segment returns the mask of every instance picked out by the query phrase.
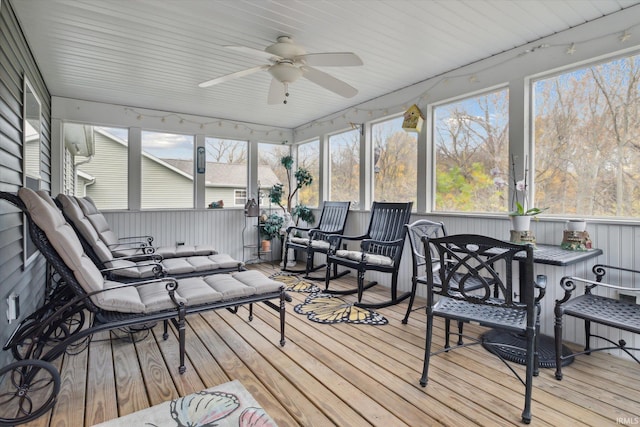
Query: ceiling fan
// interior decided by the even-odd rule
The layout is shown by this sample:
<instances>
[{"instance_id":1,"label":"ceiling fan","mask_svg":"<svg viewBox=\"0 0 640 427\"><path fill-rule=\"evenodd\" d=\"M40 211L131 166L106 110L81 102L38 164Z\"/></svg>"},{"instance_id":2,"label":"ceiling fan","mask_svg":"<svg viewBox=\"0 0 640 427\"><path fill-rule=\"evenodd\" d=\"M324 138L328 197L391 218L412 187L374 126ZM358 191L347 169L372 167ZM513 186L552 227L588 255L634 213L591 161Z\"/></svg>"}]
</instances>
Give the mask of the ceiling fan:
<instances>
[{"instance_id":1,"label":"ceiling fan","mask_svg":"<svg viewBox=\"0 0 640 427\"><path fill-rule=\"evenodd\" d=\"M280 36L275 43L262 50L241 46L223 46L226 48L242 52L255 57L267 60L270 63L239 71L200 83L199 87L208 87L252 74L264 70L268 71L273 77L269 90L268 103L273 104L280 102L287 103L288 91L288 85L303 77L314 83L343 97L350 98L356 95L358 91L347 83L313 67L316 66L360 66L364 64L356 54L349 52L339 52L307 54L302 46L298 45L288 36Z\"/></svg>"}]
</instances>

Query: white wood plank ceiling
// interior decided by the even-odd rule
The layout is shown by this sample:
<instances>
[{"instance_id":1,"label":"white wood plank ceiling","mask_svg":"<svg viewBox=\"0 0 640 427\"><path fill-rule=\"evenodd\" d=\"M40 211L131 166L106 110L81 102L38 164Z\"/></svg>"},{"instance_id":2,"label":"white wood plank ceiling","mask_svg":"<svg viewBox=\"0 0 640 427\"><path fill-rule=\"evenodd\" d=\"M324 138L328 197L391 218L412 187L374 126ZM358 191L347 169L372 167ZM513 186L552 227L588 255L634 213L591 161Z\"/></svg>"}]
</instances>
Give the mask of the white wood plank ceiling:
<instances>
[{"instance_id":1,"label":"white wood plank ceiling","mask_svg":"<svg viewBox=\"0 0 640 427\"><path fill-rule=\"evenodd\" d=\"M638 0L132 0L10 0L50 91L55 96L292 128L451 70L638 4ZM200 82L266 63L262 60L222 47L226 45L241 45L262 50L282 35L290 36L309 53L346 51L356 53L365 63L359 67L317 67L357 88L359 92L354 98L343 98L304 79L291 84L288 104L267 105L267 97L271 76L263 71L229 82L207 88L197 87Z\"/></svg>"}]
</instances>

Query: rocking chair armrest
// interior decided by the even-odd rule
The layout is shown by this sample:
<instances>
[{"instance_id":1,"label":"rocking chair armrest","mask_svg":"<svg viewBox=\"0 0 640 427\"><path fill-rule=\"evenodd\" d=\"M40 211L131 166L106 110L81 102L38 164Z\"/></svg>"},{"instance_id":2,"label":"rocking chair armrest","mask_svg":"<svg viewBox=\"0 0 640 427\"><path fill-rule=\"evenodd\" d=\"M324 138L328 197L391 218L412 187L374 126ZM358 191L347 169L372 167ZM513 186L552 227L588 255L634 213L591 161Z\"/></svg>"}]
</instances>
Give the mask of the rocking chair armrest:
<instances>
[{"instance_id":1,"label":"rocking chair armrest","mask_svg":"<svg viewBox=\"0 0 640 427\"><path fill-rule=\"evenodd\" d=\"M338 234L327 234L326 239L329 243L329 248L327 252L328 255L332 255L336 253L336 251L339 247L343 240L358 241L369 236L365 235L357 236L350 236Z\"/></svg>"},{"instance_id":2,"label":"rocking chair armrest","mask_svg":"<svg viewBox=\"0 0 640 427\"><path fill-rule=\"evenodd\" d=\"M364 239L369 237L368 235L350 236L338 234L327 234L327 240L330 245L330 251L335 253L335 251L342 240L356 241L360 241Z\"/></svg>"},{"instance_id":3,"label":"rocking chair armrest","mask_svg":"<svg viewBox=\"0 0 640 427\"><path fill-rule=\"evenodd\" d=\"M310 228L299 227L294 225L295 226L289 226L286 230L286 234L289 235L292 231L307 232L308 232L312 229Z\"/></svg>"},{"instance_id":4,"label":"rocking chair armrest","mask_svg":"<svg viewBox=\"0 0 640 427\"><path fill-rule=\"evenodd\" d=\"M404 243L404 239L399 239L391 241L382 241L371 239L363 239L361 243L361 247L362 251L366 252L371 245L386 246L391 247L395 246L399 246L400 244Z\"/></svg>"}]
</instances>

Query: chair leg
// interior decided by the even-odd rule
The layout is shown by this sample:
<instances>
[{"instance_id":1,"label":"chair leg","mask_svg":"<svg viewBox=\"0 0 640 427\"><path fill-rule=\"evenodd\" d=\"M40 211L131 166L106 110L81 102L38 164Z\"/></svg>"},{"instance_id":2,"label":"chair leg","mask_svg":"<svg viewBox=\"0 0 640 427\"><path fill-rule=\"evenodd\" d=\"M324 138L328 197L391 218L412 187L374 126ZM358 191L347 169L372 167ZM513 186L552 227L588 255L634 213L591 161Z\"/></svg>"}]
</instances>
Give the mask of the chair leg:
<instances>
[{"instance_id":1,"label":"chair leg","mask_svg":"<svg viewBox=\"0 0 640 427\"><path fill-rule=\"evenodd\" d=\"M365 271L363 270L358 270L357 277L357 287L358 285L357 300L357 301L361 303L364 290L364 285Z\"/></svg>"},{"instance_id":2,"label":"chair leg","mask_svg":"<svg viewBox=\"0 0 640 427\"><path fill-rule=\"evenodd\" d=\"M464 323L462 321L458 321L458 338L457 345L461 346L462 345L464 344L462 339L463 327Z\"/></svg>"},{"instance_id":3,"label":"chair leg","mask_svg":"<svg viewBox=\"0 0 640 427\"><path fill-rule=\"evenodd\" d=\"M165 319L163 322L163 336L162 334L163 340L167 340L169 336L168 331L168 320Z\"/></svg>"},{"instance_id":4,"label":"chair leg","mask_svg":"<svg viewBox=\"0 0 640 427\"><path fill-rule=\"evenodd\" d=\"M450 319L446 318L448 319L445 319L445 343L444 348L448 349L449 347L450 349Z\"/></svg>"},{"instance_id":5,"label":"chair leg","mask_svg":"<svg viewBox=\"0 0 640 427\"><path fill-rule=\"evenodd\" d=\"M308 277L313 270L314 258L314 251L307 249L307 257L305 271L305 276L307 276Z\"/></svg>"},{"instance_id":6,"label":"chair leg","mask_svg":"<svg viewBox=\"0 0 640 427\"><path fill-rule=\"evenodd\" d=\"M331 274L331 270L332 264L327 257L326 265L325 282L325 291L328 291Z\"/></svg>"},{"instance_id":7,"label":"chair leg","mask_svg":"<svg viewBox=\"0 0 640 427\"><path fill-rule=\"evenodd\" d=\"M526 372L525 377L525 402L522 414L522 422L528 425L531 421L531 405L532 395L533 375L535 368L534 362L535 358L535 344L536 336L535 327L528 327L526 334L527 338Z\"/></svg>"},{"instance_id":8,"label":"chair leg","mask_svg":"<svg viewBox=\"0 0 640 427\"><path fill-rule=\"evenodd\" d=\"M590 341L591 335L590 330L591 330L590 326L590 322L589 320L585 320L585 339L586 339L584 351L585 351L587 355L590 355Z\"/></svg>"},{"instance_id":9,"label":"chair leg","mask_svg":"<svg viewBox=\"0 0 640 427\"><path fill-rule=\"evenodd\" d=\"M286 246L286 242L282 243L285 245L284 250L282 269L285 270L288 263L288 251ZM286 240L286 235L285 238Z\"/></svg>"},{"instance_id":10,"label":"chair leg","mask_svg":"<svg viewBox=\"0 0 640 427\"><path fill-rule=\"evenodd\" d=\"M408 319L411 312L414 301L417 288L417 280L414 278L412 281L412 287L411 294L408 305L406 313L404 319L402 320L402 324L406 324L408 323Z\"/></svg>"},{"instance_id":11,"label":"chair leg","mask_svg":"<svg viewBox=\"0 0 640 427\"><path fill-rule=\"evenodd\" d=\"M426 387L428 380L428 372L431 352L430 351L432 338L433 322L433 317L432 310L429 306L427 309L427 323L426 328L425 351L422 376L421 375L420 384L422 387Z\"/></svg>"}]
</instances>

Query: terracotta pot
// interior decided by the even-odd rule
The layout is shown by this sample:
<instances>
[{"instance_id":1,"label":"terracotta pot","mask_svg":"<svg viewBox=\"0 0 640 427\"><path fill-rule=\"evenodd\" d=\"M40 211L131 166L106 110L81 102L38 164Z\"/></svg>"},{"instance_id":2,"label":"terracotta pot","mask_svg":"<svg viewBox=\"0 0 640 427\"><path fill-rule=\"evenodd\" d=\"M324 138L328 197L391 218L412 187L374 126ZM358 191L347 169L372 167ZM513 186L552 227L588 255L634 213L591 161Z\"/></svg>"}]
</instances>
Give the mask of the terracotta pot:
<instances>
[{"instance_id":1,"label":"terracotta pot","mask_svg":"<svg viewBox=\"0 0 640 427\"><path fill-rule=\"evenodd\" d=\"M271 241L269 240L262 240L261 243L261 251L265 252L269 252L271 249Z\"/></svg>"}]
</instances>

